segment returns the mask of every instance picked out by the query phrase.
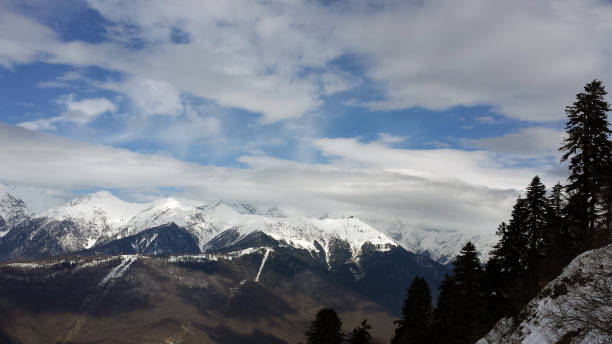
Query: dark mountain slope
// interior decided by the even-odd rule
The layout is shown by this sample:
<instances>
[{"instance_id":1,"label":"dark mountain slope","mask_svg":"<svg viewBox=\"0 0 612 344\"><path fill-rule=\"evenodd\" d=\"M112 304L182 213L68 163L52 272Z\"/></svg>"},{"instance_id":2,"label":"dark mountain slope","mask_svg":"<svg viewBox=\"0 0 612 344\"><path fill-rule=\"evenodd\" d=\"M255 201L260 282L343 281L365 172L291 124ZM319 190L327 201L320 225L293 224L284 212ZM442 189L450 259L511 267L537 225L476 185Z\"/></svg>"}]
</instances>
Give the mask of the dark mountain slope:
<instances>
[{"instance_id":1,"label":"dark mountain slope","mask_svg":"<svg viewBox=\"0 0 612 344\"><path fill-rule=\"evenodd\" d=\"M0 335L17 343L204 343L278 343L303 341L302 334L319 308L326 306L335 307L341 314L348 330L366 317L373 323L375 336L388 339L392 331L394 316L380 306L342 284L329 279L325 272L294 261L296 268L288 272L283 261L276 259L289 256L269 251L264 265L265 248L248 254L187 256L166 258L152 258L136 256L98 257L47 260L34 263L17 263L0 265Z\"/></svg>"}]
</instances>

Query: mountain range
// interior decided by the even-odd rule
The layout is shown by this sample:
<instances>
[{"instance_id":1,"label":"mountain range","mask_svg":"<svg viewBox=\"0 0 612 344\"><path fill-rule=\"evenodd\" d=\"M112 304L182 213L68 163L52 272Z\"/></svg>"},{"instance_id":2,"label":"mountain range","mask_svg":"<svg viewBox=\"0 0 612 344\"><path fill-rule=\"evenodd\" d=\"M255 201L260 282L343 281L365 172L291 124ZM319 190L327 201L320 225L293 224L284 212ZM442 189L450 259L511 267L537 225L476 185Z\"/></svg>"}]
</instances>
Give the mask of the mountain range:
<instances>
[{"instance_id":1,"label":"mountain range","mask_svg":"<svg viewBox=\"0 0 612 344\"><path fill-rule=\"evenodd\" d=\"M41 257L84 250L135 234L147 229L172 222L185 229L196 238L200 250L206 250L208 242L228 229L232 229L238 239L255 232L262 232L276 240L281 240L292 246L309 250L316 250L315 243L329 245L334 237L349 243L352 258L358 256L362 245L367 241L380 248L400 246L412 253L424 255L444 265L451 263L463 244L469 240L476 244L484 261L496 239L494 235L476 234L468 235L464 233L417 229L399 221L365 221L351 217L336 219L301 216L288 216L277 207L261 210L248 203L202 202L173 198L166 198L147 203L135 203L123 201L105 190L82 196L59 206L34 214L25 202L5 192L0 198L0 260ZM328 247L323 247L327 253Z\"/></svg>"},{"instance_id":2,"label":"mountain range","mask_svg":"<svg viewBox=\"0 0 612 344\"><path fill-rule=\"evenodd\" d=\"M7 200L5 227L0 241L0 320L0 341L11 343L35 343L48 341L64 343L97 341L136 343L165 340L169 342L201 342L204 337L214 343L284 343L298 340L317 310L326 306L334 306L350 324L358 324L365 316L377 327L372 331L376 337L388 339L392 333L393 321L399 314L406 289L415 276L423 276L432 287L434 297L448 267L404 248L388 235L354 217L336 219L286 215L277 208L260 210L250 204L231 204L219 201L204 203L168 198L149 203L129 203L104 191L82 196L64 204L36 214L29 211L26 204L9 195L2 196ZM127 321L129 329L122 328Z\"/></svg>"}]
</instances>

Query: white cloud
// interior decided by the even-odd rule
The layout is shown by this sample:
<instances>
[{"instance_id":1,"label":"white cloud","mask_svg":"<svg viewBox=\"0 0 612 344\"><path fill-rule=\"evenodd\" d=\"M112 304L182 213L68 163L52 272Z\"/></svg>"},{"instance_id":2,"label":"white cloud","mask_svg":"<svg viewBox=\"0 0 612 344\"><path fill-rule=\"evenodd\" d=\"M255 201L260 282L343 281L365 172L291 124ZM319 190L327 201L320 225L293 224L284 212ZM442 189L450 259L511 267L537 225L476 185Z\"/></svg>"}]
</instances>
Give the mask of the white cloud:
<instances>
[{"instance_id":1,"label":"white cloud","mask_svg":"<svg viewBox=\"0 0 612 344\"><path fill-rule=\"evenodd\" d=\"M80 125L84 125L90 122L100 115L106 113L113 113L117 111L117 106L111 101L105 98L93 98L78 100L74 99L74 94L71 94L62 96L57 99L57 103L64 107L65 111L61 115L32 121L22 122L17 125L32 130L56 130L54 124L61 122L70 122Z\"/></svg>"},{"instance_id":2,"label":"white cloud","mask_svg":"<svg viewBox=\"0 0 612 344\"><path fill-rule=\"evenodd\" d=\"M453 181L467 184L478 185L495 189L511 189L518 190L522 189L524 184L537 174L543 175L545 181L556 181L560 177L556 175L545 175L546 171L551 170L551 166L545 165L526 167L508 166L496 153L488 151L467 151L452 149L400 149L388 147L378 142L363 143L354 138L332 139L327 138L313 140L314 145L319 148L321 152L333 158L337 159L337 163L347 167L375 168L402 174L443 182Z\"/></svg>"},{"instance_id":3,"label":"white cloud","mask_svg":"<svg viewBox=\"0 0 612 344\"><path fill-rule=\"evenodd\" d=\"M407 138L408 137L402 136L397 136L386 133L379 133L378 137L378 141L384 144L394 144L404 142Z\"/></svg>"},{"instance_id":4,"label":"white cloud","mask_svg":"<svg viewBox=\"0 0 612 344\"><path fill-rule=\"evenodd\" d=\"M612 82L611 53L607 46L612 36L612 4L602 1L524 1L504 2L481 0L449 1L397 2L378 11L348 18L340 28L341 40L349 43L349 48L369 56L370 64L366 75L385 86L386 96L382 99L360 103L373 109L395 109L418 106L434 109L443 109L457 105L492 105L498 111L512 117L525 120L558 120L564 117L563 109L585 83L596 77Z\"/></svg>"},{"instance_id":5,"label":"white cloud","mask_svg":"<svg viewBox=\"0 0 612 344\"><path fill-rule=\"evenodd\" d=\"M524 157L550 155L559 158L560 154L558 150L562 143L565 133L565 131L541 127L532 127L528 128L524 128L516 132L497 137L477 139L464 139L460 141L463 146L469 148L475 148L500 153L505 153L523 156Z\"/></svg>"},{"instance_id":6,"label":"white cloud","mask_svg":"<svg viewBox=\"0 0 612 344\"><path fill-rule=\"evenodd\" d=\"M323 139L314 141L317 148L334 159L329 164L306 164L259 155L239 158L246 168L235 168L208 166L180 161L165 155L136 153L127 150L78 142L51 135L0 124L0 183L27 185L39 188L58 190L117 188L129 197L147 192L160 192L160 188L181 188L183 196L206 200L223 199L231 201L250 201L265 205L279 205L288 209L318 215L329 213L336 216L349 214L365 218L401 219L418 227L446 230L479 231L494 231L498 223L506 219L517 194L536 173L535 169L525 168L506 169L499 166L495 156L485 152L464 152L446 149L434 150L408 150L391 148L378 143L362 143L354 139ZM549 184L558 181L551 174L544 174L544 178Z\"/></svg>"},{"instance_id":7,"label":"white cloud","mask_svg":"<svg viewBox=\"0 0 612 344\"><path fill-rule=\"evenodd\" d=\"M3 7L0 22L0 64L9 67L16 63L43 61L81 66L93 65L127 74L126 80L151 80L172 91L152 102L157 86L144 85L153 88L152 92L130 90L128 94L148 112L173 114L179 110L176 94L186 93L211 100L221 105L262 114L261 122L267 123L300 117L321 105L326 95L347 90L362 82L331 62L342 56L355 56L365 75L383 92L382 98L352 102L375 110L398 109L417 106L433 109L443 109L458 105L491 105L495 110L514 118L536 121L562 119L564 107L586 82L596 77L609 82L612 78L610 42L612 38L612 5L605 1L585 0L495 2L486 0L409 2L391 1L371 6L355 2L325 6L309 1L184 1L180 6L164 1L117 1L91 0L89 4L114 25L108 28L112 41L103 43L63 42L48 28ZM187 38L177 45L172 38L177 31ZM144 43L141 49L129 49L128 44L136 41ZM122 92L128 92L128 85L121 85Z\"/></svg>"},{"instance_id":8,"label":"white cloud","mask_svg":"<svg viewBox=\"0 0 612 344\"><path fill-rule=\"evenodd\" d=\"M164 81L145 78L132 78L122 82L108 82L96 84L101 88L108 89L122 93L127 94L132 103L138 112L144 116L161 115L177 116L183 113L184 109L179 90L172 85Z\"/></svg>"}]
</instances>

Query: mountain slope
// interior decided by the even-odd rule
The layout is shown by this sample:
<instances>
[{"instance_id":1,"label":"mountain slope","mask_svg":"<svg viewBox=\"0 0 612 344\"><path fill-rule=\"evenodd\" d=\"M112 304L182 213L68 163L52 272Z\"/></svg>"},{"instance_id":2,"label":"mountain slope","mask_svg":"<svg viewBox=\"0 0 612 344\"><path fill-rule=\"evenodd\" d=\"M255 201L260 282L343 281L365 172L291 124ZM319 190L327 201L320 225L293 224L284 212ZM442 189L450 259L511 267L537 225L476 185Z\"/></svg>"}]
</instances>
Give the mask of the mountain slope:
<instances>
[{"instance_id":1,"label":"mountain slope","mask_svg":"<svg viewBox=\"0 0 612 344\"><path fill-rule=\"evenodd\" d=\"M582 344L593 343L612 343L612 244L602 248L586 252L575 258L563 271L559 276L545 286L539 294L522 310L517 319L502 319L496 325L486 336L477 342L477 344L510 343L514 344L549 343Z\"/></svg>"},{"instance_id":2,"label":"mountain slope","mask_svg":"<svg viewBox=\"0 0 612 344\"><path fill-rule=\"evenodd\" d=\"M23 200L17 198L7 192L0 192L0 238L4 236L14 227L18 224L27 220L33 215L32 211L28 207Z\"/></svg>"},{"instance_id":3,"label":"mountain slope","mask_svg":"<svg viewBox=\"0 0 612 344\"><path fill-rule=\"evenodd\" d=\"M498 239L494 233L465 233L450 231L422 230L398 220L385 222L372 220L371 223L377 228L391 237L400 245L411 252L427 256L441 264L447 265L451 263L460 252L462 246L469 241L473 243L479 253L479 258L483 263L488 260L490 252Z\"/></svg>"},{"instance_id":4,"label":"mountain slope","mask_svg":"<svg viewBox=\"0 0 612 344\"><path fill-rule=\"evenodd\" d=\"M387 341L393 330L393 321L396 316L347 285L329 278L328 272L310 264L309 260L297 255L288 255L268 248L228 254L210 254L153 258L132 255L101 258L84 257L0 265L0 338L9 343L71 342L128 343L291 343L304 340L302 334L321 307L330 306L338 310L347 330L356 326L366 316L373 327L374 336Z\"/></svg>"},{"instance_id":5,"label":"mountain slope","mask_svg":"<svg viewBox=\"0 0 612 344\"><path fill-rule=\"evenodd\" d=\"M195 254L200 253L197 240L189 232L173 223L170 223L142 231L137 234L96 246L84 252L85 254L102 255L134 254L155 255L184 254Z\"/></svg>"}]
</instances>

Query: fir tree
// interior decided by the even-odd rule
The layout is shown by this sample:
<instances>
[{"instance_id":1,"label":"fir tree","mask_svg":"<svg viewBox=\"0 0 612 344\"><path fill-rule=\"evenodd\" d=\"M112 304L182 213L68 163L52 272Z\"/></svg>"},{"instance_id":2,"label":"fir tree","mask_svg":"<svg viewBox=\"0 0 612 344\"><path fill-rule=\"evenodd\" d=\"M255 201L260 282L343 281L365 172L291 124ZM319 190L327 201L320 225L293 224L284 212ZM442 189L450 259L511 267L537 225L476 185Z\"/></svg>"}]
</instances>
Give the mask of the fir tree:
<instances>
[{"instance_id":1,"label":"fir tree","mask_svg":"<svg viewBox=\"0 0 612 344\"><path fill-rule=\"evenodd\" d=\"M434 313L436 322L435 331L438 336L438 343L474 343L486 330L486 325L483 319L486 307L485 303L483 282L484 272L479 260L475 246L469 242L464 245L454 263L453 276L446 276L440 287L440 294L437 307Z\"/></svg>"},{"instance_id":2,"label":"fir tree","mask_svg":"<svg viewBox=\"0 0 612 344\"><path fill-rule=\"evenodd\" d=\"M344 336L342 329L342 323L336 312L330 308L324 308L317 313L316 317L308 331L306 330L307 344L343 344Z\"/></svg>"},{"instance_id":3,"label":"fir tree","mask_svg":"<svg viewBox=\"0 0 612 344\"><path fill-rule=\"evenodd\" d=\"M528 243L528 254L527 269L534 269L537 262L542 255L541 250L544 238L544 233L547 222L547 217L549 212L548 207L548 201L546 197L546 189L537 174L532 180L528 187L525 199L527 208L527 215L526 232Z\"/></svg>"},{"instance_id":4,"label":"fir tree","mask_svg":"<svg viewBox=\"0 0 612 344\"><path fill-rule=\"evenodd\" d=\"M421 277L416 276L413 280L407 292L407 295L402 308L402 319L396 322L399 327L395 330L395 334L391 341L392 344L409 343L427 343L429 340L429 323L432 311L430 290L426 281Z\"/></svg>"},{"instance_id":5,"label":"fir tree","mask_svg":"<svg viewBox=\"0 0 612 344\"><path fill-rule=\"evenodd\" d=\"M609 171L610 162L612 158L609 136L611 134L607 118L607 113L610 109L610 105L605 101L604 97L607 93L602 82L594 79L584 87L585 92L577 94L575 102L565 110L568 116L566 127L567 135L560 150L564 152L561 161L569 160L570 175L567 190L569 195L568 212L572 221L574 234L578 240L584 241L594 234L597 225L602 219L601 213L603 206L600 192L604 184L604 177Z\"/></svg>"},{"instance_id":6,"label":"fir tree","mask_svg":"<svg viewBox=\"0 0 612 344\"><path fill-rule=\"evenodd\" d=\"M355 328L348 336L346 343L349 344L373 344L373 339L370 333L371 326L368 324L366 319L364 319L359 327Z\"/></svg>"},{"instance_id":7,"label":"fir tree","mask_svg":"<svg viewBox=\"0 0 612 344\"><path fill-rule=\"evenodd\" d=\"M437 343L447 343L451 344L456 343L462 343L457 340L457 336L458 330L455 322L458 296L454 276L446 274L439 287L439 293L437 305L434 311L434 318L433 331L436 344Z\"/></svg>"},{"instance_id":8,"label":"fir tree","mask_svg":"<svg viewBox=\"0 0 612 344\"><path fill-rule=\"evenodd\" d=\"M548 201L549 207L547 217L547 224L543 238L543 246L542 250L545 256L558 256L563 253L559 251L567 251L562 248L567 246L563 243L567 240L565 230L565 210L566 202L564 192L564 187L558 182L552 189Z\"/></svg>"},{"instance_id":9,"label":"fir tree","mask_svg":"<svg viewBox=\"0 0 612 344\"><path fill-rule=\"evenodd\" d=\"M602 227L604 229L603 238L604 240L603 244L612 243L612 159L608 165L602 177L603 181L603 185L600 193L603 208L603 212L602 216L603 220ZM609 147L610 154L612 155L612 142L610 142Z\"/></svg>"},{"instance_id":10,"label":"fir tree","mask_svg":"<svg viewBox=\"0 0 612 344\"><path fill-rule=\"evenodd\" d=\"M519 196L513 208L509 224L502 223L498 228L497 234L500 238L498 242L491 253L491 259L496 260L496 264L507 277L511 279L524 272L527 266L528 249L529 239L527 230L529 217L527 200Z\"/></svg>"}]
</instances>

